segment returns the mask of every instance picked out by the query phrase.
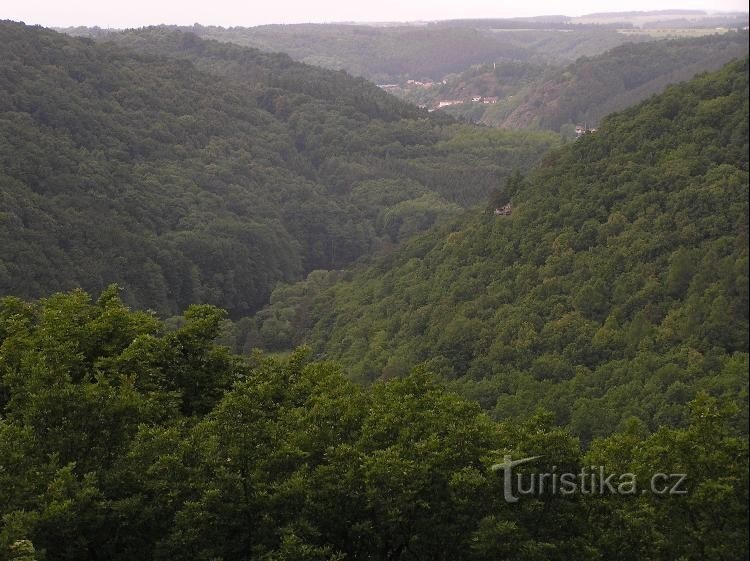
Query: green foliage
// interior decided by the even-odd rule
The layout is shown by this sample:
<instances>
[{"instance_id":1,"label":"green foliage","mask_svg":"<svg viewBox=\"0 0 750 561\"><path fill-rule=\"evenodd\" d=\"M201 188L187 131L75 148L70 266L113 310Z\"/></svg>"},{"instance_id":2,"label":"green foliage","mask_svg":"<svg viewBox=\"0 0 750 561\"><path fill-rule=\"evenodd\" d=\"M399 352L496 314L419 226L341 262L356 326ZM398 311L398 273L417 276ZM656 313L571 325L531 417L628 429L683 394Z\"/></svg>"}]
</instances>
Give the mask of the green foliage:
<instances>
[{"instance_id":1,"label":"green foliage","mask_svg":"<svg viewBox=\"0 0 750 561\"><path fill-rule=\"evenodd\" d=\"M112 287L94 303L82 292L61 293L23 308L12 298L0 302L4 328L23 317L26 327L0 339L0 379L10 394L0 413L0 560L188 559L260 560L429 559L463 561L562 559L670 560L676 551L685 559L724 559L747 550L747 442L730 427L731 415L704 394L692 405L692 422L684 429L664 428L650 435L633 422L625 432L596 441L584 457L577 438L554 426L552 414L538 413L526 421L495 423L475 404L444 389L426 369L364 388L347 380L338 364L311 361L309 349L301 348L282 361L255 354L245 360L212 343L221 312L203 305L185 313L185 325L170 333L150 315L125 309ZM548 491L512 504L503 500L504 477L488 468L507 454L515 458L542 456L536 464L521 468L525 474L562 470L577 474L583 465L600 464L615 472L630 472L645 480L654 472L689 473L689 496L559 496ZM202 388L200 406L188 400L194 384Z\"/></svg>"},{"instance_id":2,"label":"green foliage","mask_svg":"<svg viewBox=\"0 0 750 561\"><path fill-rule=\"evenodd\" d=\"M58 286L123 280L128 300L181 314L163 322L151 311L130 311L117 285L104 286L95 300L80 288L27 302L16 296L0 297L0 560L411 561L722 560L748 557L748 60L734 63L606 120L599 131L550 154L534 173L522 175L554 137L543 133L513 134L468 127L423 115L358 80L293 63L290 59L154 28L116 36L121 45L100 45L10 23L0 23L0 211L0 291L37 295ZM536 459L518 465L515 474L578 473L592 465L648 483L656 473L685 474L685 494L559 495L547 488L514 503L505 501L506 476L491 467L507 457ZM270 292L271 306L232 325L224 311L205 302L227 302L235 315L254 309ZM464 210L491 194L491 204L512 200L511 216ZM350 262L377 244L384 251L350 271L312 270ZM236 355L221 340L243 351L261 345L287 356ZM312 271L296 285L275 283Z\"/></svg>"},{"instance_id":3,"label":"green foliage","mask_svg":"<svg viewBox=\"0 0 750 561\"><path fill-rule=\"evenodd\" d=\"M657 41L647 35L621 34L614 27L549 24L551 28L541 29L538 22L523 21L522 29L515 29L512 21L480 21L443 22L424 27L367 27L352 25L301 25L227 29L197 26L186 29L206 38L287 53L297 60L328 68L341 69L376 82L397 84L388 91L415 104L436 109L440 100L461 100L465 103L447 107L441 112L489 125L513 128L532 127L564 132L568 138L574 138L574 125L586 123L593 127L608 113L623 109L663 90L667 85L691 78L698 73L717 70L732 59L747 56L747 32L735 32ZM496 104L471 103L474 96L499 97ZM89 30L69 30L73 32L97 36Z\"/></svg>"},{"instance_id":4,"label":"green foliage","mask_svg":"<svg viewBox=\"0 0 750 561\"><path fill-rule=\"evenodd\" d=\"M237 319L261 308L278 282L297 280L314 269L343 267L384 243L398 241L480 201L515 167L526 170L557 140L553 135L472 131L443 117L429 116L360 79L294 62L287 56L204 40L190 34L154 28L116 35L117 44L101 44L4 21L0 26L0 294L33 298L79 286L94 293L117 281L128 304L173 315L195 303L219 305ZM411 186L383 200L368 191L383 183Z\"/></svg>"},{"instance_id":5,"label":"green foliage","mask_svg":"<svg viewBox=\"0 0 750 561\"><path fill-rule=\"evenodd\" d=\"M691 560L718 560L748 557L747 531L736 522L748 516L748 440L729 431L727 422L732 416L732 411L718 407L715 400L702 393L690 404L691 422L685 429L663 428L643 440L633 426L625 433L594 443L585 460L593 465L607 465L610 470L622 473L634 473L641 482L648 482L655 473L688 475L679 489L685 493L678 501L657 493L648 493L617 504L607 500L593 501L590 522L598 530L600 550L605 558L644 560L667 558ZM676 482L675 477L668 480L662 478L657 481L659 491ZM665 521L654 525L656 519Z\"/></svg>"},{"instance_id":6,"label":"green foliage","mask_svg":"<svg viewBox=\"0 0 750 561\"><path fill-rule=\"evenodd\" d=\"M717 70L733 59L748 56L748 32L736 32L676 40L670 39L618 46L594 57L583 57L554 73L549 72L534 84L516 95L511 105L504 112L490 111L476 120L506 127L534 127L570 133L570 125L583 124L593 127L607 114L624 109L662 91L670 84L689 79L700 73Z\"/></svg>"},{"instance_id":7,"label":"green foliage","mask_svg":"<svg viewBox=\"0 0 750 561\"><path fill-rule=\"evenodd\" d=\"M510 197L514 206L510 218L483 213L442 225L326 286L303 284L293 290L306 292L304 321L290 327L287 340L309 343L317 354L341 361L356 379L365 381L391 376L424 362L459 391L480 401L499 418L525 418L541 404L586 441L616 431L631 417L638 417L650 428L688 423L685 406L702 389L716 396L743 400L748 386L747 237L748 190L747 63L735 62L721 71L672 88L640 106L608 118L599 131L550 154L540 168L524 179L514 174L495 197ZM295 304L280 291L276 300L256 318L259 329L282 308L293 317ZM745 404L735 422L747 417Z\"/></svg>"},{"instance_id":8,"label":"green foliage","mask_svg":"<svg viewBox=\"0 0 750 561\"><path fill-rule=\"evenodd\" d=\"M564 32L527 21L520 23L499 20L465 21L439 22L424 26L371 26L340 24L271 25L248 28L236 27L228 28L201 26L186 28L203 37L273 51L284 52L302 62L339 70L380 83L409 78L423 78L440 79L449 74L463 71L473 65L496 61L518 62L537 61L571 61L585 55L595 55L622 43L647 40L646 36L619 34L616 29L599 26L562 26ZM88 30L72 31L86 34Z\"/></svg>"}]
</instances>

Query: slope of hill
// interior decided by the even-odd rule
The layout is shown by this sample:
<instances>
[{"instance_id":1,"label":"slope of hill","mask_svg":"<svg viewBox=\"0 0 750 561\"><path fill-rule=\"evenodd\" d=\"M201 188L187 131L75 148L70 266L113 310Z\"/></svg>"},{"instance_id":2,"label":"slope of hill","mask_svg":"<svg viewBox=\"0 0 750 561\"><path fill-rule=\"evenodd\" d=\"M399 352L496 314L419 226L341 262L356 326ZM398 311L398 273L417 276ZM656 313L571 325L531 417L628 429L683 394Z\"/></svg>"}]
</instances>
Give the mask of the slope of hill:
<instances>
[{"instance_id":1,"label":"slope of hill","mask_svg":"<svg viewBox=\"0 0 750 561\"><path fill-rule=\"evenodd\" d=\"M441 102L447 100L459 103L445 107L443 111L489 125L498 125L483 116L495 114L498 107L515 106L518 102L513 100L547 78L556 77L559 66L549 64L512 61L502 61L473 66L459 73L446 75L441 81L408 80L397 84L389 84L386 91L419 106L433 110L441 108ZM504 114L510 110L506 109Z\"/></svg>"},{"instance_id":2,"label":"slope of hill","mask_svg":"<svg viewBox=\"0 0 750 561\"><path fill-rule=\"evenodd\" d=\"M325 68L345 70L352 75L365 77L377 84L409 79L442 79L445 75L462 71L473 65L499 61L568 63L582 56L592 56L624 43L650 40L646 35L617 33L617 29L603 26L534 25L506 20L487 20L494 23L489 27L487 21L436 22L431 24L379 26L344 24L269 25L247 28L239 27L227 28L197 25L178 29L191 32L202 37L270 51L287 53L296 60ZM71 34L100 39L116 34L116 30L104 30L93 28L70 28L61 30Z\"/></svg>"},{"instance_id":3,"label":"slope of hill","mask_svg":"<svg viewBox=\"0 0 750 561\"><path fill-rule=\"evenodd\" d=\"M650 435L635 425L582 451L577 439L541 415L526 423L494 423L479 407L433 383L425 372L369 387L353 385L333 362L314 363L302 349L284 360L236 356L214 343L223 315L211 306L192 306L179 330L169 329L150 314L127 310L110 287L94 302L80 290L31 303L0 297L0 558L4 561L168 561L172 560L275 561L532 561L543 560L674 561L722 561L747 558L748 443L729 428L727 412L705 394L689 405L691 424L683 429L666 428ZM578 478L571 494L540 487L529 496L528 479L551 473L577 474L604 465L618 489L624 475L637 479L639 494L593 493L594 480ZM525 490L492 465L509 456L535 460L512 474L525 477ZM678 480L671 477L648 490L648 480L664 472L690 474L678 487L681 495L665 494ZM516 503L505 500L509 488L521 498Z\"/></svg>"},{"instance_id":4,"label":"slope of hill","mask_svg":"<svg viewBox=\"0 0 750 561\"><path fill-rule=\"evenodd\" d=\"M719 12L690 9L672 9L667 10L620 12L607 12L587 14L573 18L569 21L577 23L592 25L598 24L624 26L630 25L636 28L657 28L670 29L681 28L686 29L726 27L739 28L746 26L748 19L748 12Z\"/></svg>"},{"instance_id":5,"label":"slope of hill","mask_svg":"<svg viewBox=\"0 0 750 561\"><path fill-rule=\"evenodd\" d=\"M658 38L715 33L718 25L739 29L746 25L747 14L709 14L698 11L667 11L612 14L594 14L580 18L549 16L534 18L452 20L409 24L306 24L227 28L211 26L171 27L209 38L274 52L285 52L298 61L333 69L340 69L382 84L415 80L441 80L450 74L462 73L474 65L507 62L543 64L566 64L584 56L595 56L622 44L654 40ZM66 33L99 39L115 34L118 30L79 27L63 29ZM663 23L666 29L649 29Z\"/></svg>"},{"instance_id":6,"label":"slope of hill","mask_svg":"<svg viewBox=\"0 0 750 561\"><path fill-rule=\"evenodd\" d=\"M0 293L31 297L78 286L96 292L115 280L123 285L128 303L172 315L195 301L225 306L236 317L263 306L276 282L293 280L312 269L342 267L384 242L392 243L483 199L514 167L527 168L557 139L551 135L499 133L452 124L449 118L430 117L360 79L294 62L288 57L202 40L191 34L150 29L121 38L142 54L111 44L100 44L10 22L0 23L0 270ZM396 220L385 226L385 214Z\"/></svg>"},{"instance_id":7,"label":"slope of hill","mask_svg":"<svg viewBox=\"0 0 750 561\"><path fill-rule=\"evenodd\" d=\"M257 329L248 336L291 346L305 340L322 356L339 359L360 381L401 375L421 362L501 417L529 416L539 405L555 412L556 419L586 439L615 430L633 416L653 427L684 422L684 404L701 389L735 398L748 395L748 59L668 90L636 107L606 118L599 131L551 154L527 180L516 176L498 196L513 200L512 216L500 218L489 213L422 235L400 249L346 275L317 273L305 283L275 291L272 306L257 315ZM739 402L746 420L748 403Z\"/></svg>"},{"instance_id":8,"label":"slope of hill","mask_svg":"<svg viewBox=\"0 0 750 561\"><path fill-rule=\"evenodd\" d=\"M499 125L507 127L536 127L558 130L565 124L587 123L594 125L606 114L626 107L664 89L667 84L689 79L700 72L716 70L733 59L748 56L748 32L734 32L727 34L681 40L670 40L621 46L595 58L582 58L566 68L556 77L541 83L530 91Z\"/></svg>"},{"instance_id":9,"label":"slope of hill","mask_svg":"<svg viewBox=\"0 0 750 561\"><path fill-rule=\"evenodd\" d=\"M486 130L426 116L358 80L260 53L159 29L121 35L123 45L98 45L11 23L0 23L0 487L0 561L416 561L723 561L748 558L748 144L748 59L680 85L604 121L599 131L550 153L528 178L507 169L528 166L555 136ZM397 240L427 226L438 208L447 221L350 271L313 271L305 281L274 290L271 307L234 325L248 343L269 338L281 349L305 335L320 357L338 356L345 365L314 359L306 348L276 359L257 352L239 357L218 344L227 313L210 305L190 305L181 318L161 322L154 312L128 309L115 285L93 297L79 289L30 301L1 294L123 277L139 298L228 300L236 313L246 310L225 288L246 299L319 260L337 264L328 250L359 240ZM488 212L459 210L493 186ZM502 421L451 391L438 378L475 399ZM491 210L510 202L511 214L498 216Z\"/></svg>"},{"instance_id":10,"label":"slope of hill","mask_svg":"<svg viewBox=\"0 0 750 561\"><path fill-rule=\"evenodd\" d=\"M446 108L448 113L493 126L512 128L532 127L562 131L570 136L576 124L596 125L606 114L623 109L661 91L669 84L690 79L701 72L717 70L732 59L748 56L748 32L732 32L697 38L673 39L618 46L607 52L591 58L584 57L563 68L537 67L527 64L485 65L445 79L445 83L428 88L408 84L393 92L405 99L433 108L438 106L439 100L460 100L464 103ZM472 96L497 97L497 104L471 103Z\"/></svg>"}]
</instances>

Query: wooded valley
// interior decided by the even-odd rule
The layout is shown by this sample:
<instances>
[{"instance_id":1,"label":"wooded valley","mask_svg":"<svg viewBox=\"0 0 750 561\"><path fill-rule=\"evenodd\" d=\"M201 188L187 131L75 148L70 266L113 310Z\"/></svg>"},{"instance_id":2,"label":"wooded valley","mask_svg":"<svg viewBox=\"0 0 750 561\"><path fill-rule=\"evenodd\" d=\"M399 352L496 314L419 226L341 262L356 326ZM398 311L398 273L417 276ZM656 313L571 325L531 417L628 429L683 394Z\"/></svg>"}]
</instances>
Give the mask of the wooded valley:
<instances>
[{"instance_id":1,"label":"wooded valley","mask_svg":"<svg viewBox=\"0 0 750 561\"><path fill-rule=\"evenodd\" d=\"M126 30L71 28L64 32L0 20L0 561L202 560L213 561L725 561L749 558L748 345L749 66L746 29L679 39L654 38L654 14L595 14L590 17L459 21L403 26L311 25L240 28L158 26ZM478 94L517 101L483 104L482 115L417 107L427 98L398 98L369 80L443 79L438 96ZM746 15L702 16L688 11L659 15L661 26L738 25Z\"/></svg>"}]
</instances>

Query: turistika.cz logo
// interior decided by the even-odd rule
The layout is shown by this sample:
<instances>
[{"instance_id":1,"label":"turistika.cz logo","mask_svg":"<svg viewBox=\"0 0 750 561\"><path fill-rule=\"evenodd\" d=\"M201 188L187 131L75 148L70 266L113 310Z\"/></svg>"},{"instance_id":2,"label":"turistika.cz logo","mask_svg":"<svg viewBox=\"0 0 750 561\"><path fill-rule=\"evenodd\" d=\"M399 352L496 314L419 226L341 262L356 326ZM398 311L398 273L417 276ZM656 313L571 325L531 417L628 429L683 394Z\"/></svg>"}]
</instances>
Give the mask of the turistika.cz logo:
<instances>
[{"instance_id":1,"label":"turistika.cz logo","mask_svg":"<svg viewBox=\"0 0 750 561\"><path fill-rule=\"evenodd\" d=\"M607 473L604 466L584 466L579 473L565 472L557 472L557 465L547 472L522 473L513 471L514 467L538 460L541 456L529 457L515 460L509 455L505 455L502 463L491 465L491 471L503 471L503 489L505 502L516 503L521 495L572 495L578 493L586 495L630 495L650 493L661 495L683 495L687 493L686 485L687 474L676 474L656 473L650 478L649 485L639 489L637 477L632 473Z\"/></svg>"}]
</instances>

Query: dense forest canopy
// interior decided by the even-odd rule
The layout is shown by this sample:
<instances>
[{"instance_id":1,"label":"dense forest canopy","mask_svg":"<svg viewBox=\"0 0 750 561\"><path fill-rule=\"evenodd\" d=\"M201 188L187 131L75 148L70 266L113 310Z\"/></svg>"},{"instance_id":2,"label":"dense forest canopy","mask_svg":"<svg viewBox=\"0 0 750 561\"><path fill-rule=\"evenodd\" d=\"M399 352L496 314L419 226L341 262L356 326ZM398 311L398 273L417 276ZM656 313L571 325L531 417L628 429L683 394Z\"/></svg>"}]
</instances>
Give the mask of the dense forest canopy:
<instances>
[{"instance_id":1,"label":"dense forest canopy","mask_svg":"<svg viewBox=\"0 0 750 561\"><path fill-rule=\"evenodd\" d=\"M318 24L264 25L253 27L225 27L195 25L188 27L168 26L173 29L192 32L202 37L261 49L266 51L287 53L296 60L361 76L378 83L402 82L411 79L443 80L448 74L461 73L475 65L512 62L563 65L585 56L595 56L620 45L664 38L714 34L717 29L741 29L747 25L747 13L710 13L699 10L668 10L664 11L590 14L579 17L555 16L450 20L429 22L367 24ZM65 33L100 39L118 34L119 30L84 27L62 28Z\"/></svg>"},{"instance_id":2,"label":"dense forest canopy","mask_svg":"<svg viewBox=\"0 0 750 561\"><path fill-rule=\"evenodd\" d=\"M605 114L623 109L663 90L667 85L689 79L698 73L717 70L732 59L748 56L748 33L742 29L746 14L722 14L719 21L700 11L685 13L678 11L593 14L579 18L562 17L441 21L426 24L392 25L314 24L224 28L195 25L191 27L163 26L151 29L152 41L143 41L144 30L104 30L97 28L67 28L65 33L111 41L160 54L184 56L184 45L166 45L167 30L185 30L208 39L287 53L296 59L323 67L341 69L382 84L387 91L416 105L494 127L548 129L574 139L575 125L584 124L594 128ZM230 64L209 59L203 69L228 72ZM647 35L638 31L664 23L664 34ZM684 18L681 28L687 35L667 33L677 23L670 18Z\"/></svg>"},{"instance_id":3,"label":"dense forest canopy","mask_svg":"<svg viewBox=\"0 0 750 561\"><path fill-rule=\"evenodd\" d=\"M541 30L524 23L525 30L497 23L498 27L488 27L484 21L480 26L466 22L438 22L426 25L376 26L348 24L309 24L227 28L197 25L191 27L175 28L192 32L202 37L270 51L287 53L296 60L318 66L339 70L380 83L410 78L437 80L448 74L462 71L472 65L495 61L556 62L570 62L581 56L596 55L622 43L650 40L647 35L617 33L617 28L600 26L578 26L555 29L546 24ZM96 38L108 38L117 31L86 28L70 28L64 32Z\"/></svg>"},{"instance_id":4,"label":"dense forest canopy","mask_svg":"<svg viewBox=\"0 0 750 561\"><path fill-rule=\"evenodd\" d=\"M67 560L342 561L346 560L527 561L571 560L610 561L716 561L747 557L748 441L731 430L733 412L703 393L689 405L690 419L684 428L665 427L651 434L634 422L621 434L597 440L585 451L573 435L554 426L549 415L540 414L522 423L496 423L475 404L445 390L424 371L366 388L352 383L336 363L312 361L303 348L283 360L237 356L211 342L218 336L223 313L209 306L191 306L180 329L169 330L151 314L126 310L111 286L94 301L81 290L30 303L14 298L0 299L0 557L1 561ZM558 469L578 474L585 466L604 465L615 474L632 474L644 483L655 473L690 473L684 495L675 497L654 493L561 496L548 491L510 504L503 499L504 478L490 467L508 454L516 458L543 455L524 475Z\"/></svg>"},{"instance_id":5,"label":"dense forest canopy","mask_svg":"<svg viewBox=\"0 0 750 561\"><path fill-rule=\"evenodd\" d=\"M295 62L292 58L161 26L78 39L23 23L0 22L0 561L418 561L731 561L750 557L748 533L748 304L749 60L740 59L603 119L598 130L568 144L553 132L494 130L420 110L359 78ZM738 36L627 46L569 65L571 84L612 82L612 92L643 92L672 71L719 60L738 46ZM602 49L624 15L594 14L589 19L612 24L562 33L568 18L529 21L528 28L499 30L525 61L506 61L499 70L530 85L536 72L558 77L544 49ZM363 40L359 26L337 26L344 48L370 48L373 68L384 61L383 45L402 47L404 64L421 63L438 41L440 25L384 28L389 41ZM474 45L481 56L495 24L467 21L444 24L446 46ZM568 495L546 486L521 494L521 482L562 474L581 474L581 486ZM598 91L565 111L598 111L620 99ZM593 491L598 472L632 478L633 488ZM679 477L679 495L656 490L655 476ZM320 26L259 30L285 39ZM201 34L247 33L242 29L195 28ZM435 67L457 63L438 48Z\"/></svg>"},{"instance_id":6,"label":"dense forest canopy","mask_svg":"<svg viewBox=\"0 0 750 561\"><path fill-rule=\"evenodd\" d=\"M540 405L555 413L555 419L586 439L620 429L634 416L651 427L685 422L685 403L702 390L738 400L746 420L748 367L748 59L668 90L635 108L608 117L598 131L550 154L529 177L513 176L498 195L512 201L512 216L499 218L489 211L442 226L347 274L314 273L306 282L276 290L268 307L240 331L243 344L281 350L306 341L318 355L341 361L349 373L364 381L400 376L422 362L461 392L480 401L499 418L529 417Z\"/></svg>"},{"instance_id":7,"label":"dense forest canopy","mask_svg":"<svg viewBox=\"0 0 750 561\"><path fill-rule=\"evenodd\" d=\"M516 113L518 125L558 129L576 121L592 119L747 51L747 33L617 46L603 55L579 58L641 37L617 32L622 15L596 14L574 30L568 17L509 23L457 21L419 27L301 26L242 29L156 27L77 38L12 22L0 22L0 561L194 561L724 561L748 558L748 307L749 60L744 57L603 119L598 130L568 144L553 132L490 129L419 109L343 72L308 66L292 59L325 56L315 62L375 77L460 71L481 57L506 57L487 78L484 66L463 73L467 80L516 79L517 111L536 102L534 115ZM532 478L597 469L633 476L640 492L559 494L548 487L509 503L506 492L515 484L501 465L523 458L513 475ZM654 474L684 474L680 496L661 495L653 488ZM231 41L272 48L297 44L291 56L259 51ZM317 53L307 50L312 37L322 38ZM632 15L645 26L649 15Z\"/></svg>"},{"instance_id":8,"label":"dense forest canopy","mask_svg":"<svg viewBox=\"0 0 750 561\"><path fill-rule=\"evenodd\" d=\"M202 40L194 35L151 28L119 37L124 46L70 37L47 30L0 22L0 284L0 293L34 297L79 286L97 292L115 280L123 286L127 303L175 315L193 302L221 305L235 318L263 306L277 281L291 281L316 268L340 268L382 244L395 242L480 201L514 169L529 169L557 139L554 135L524 132L510 133L457 125L444 117L431 117L360 79L294 62L287 56Z\"/></svg>"},{"instance_id":9,"label":"dense forest canopy","mask_svg":"<svg viewBox=\"0 0 750 561\"><path fill-rule=\"evenodd\" d=\"M689 79L700 72L717 70L732 59L748 55L748 32L739 30L742 18L728 13L721 22L706 20L705 13L681 14L688 19L683 26L709 25L711 35L678 39L638 34L639 27L632 27L632 33L623 34L621 28L631 26L630 19L642 26L674 23L667 16L678 18L680 14L619 14L620 20L604 23L616 15L591 14L582 25L569 17L562 20L460 20L430 23L425 25L379 26L332 24L281 25L227 28L196 26L185 28L165 26L153 29L153 34L168 37L167 29L182 29L206 38L272 51L280 51L309 64L346 71L379 83L395 82L400 86L388 90L411 102L434 109L443 100L463 101L447 109L448 113L492 126L561 130L571 137L573 125L584 123L594 126L608 113L625 108L663 90L667 85ZM144 48L142 32L106 30L71 28L67 32ZM497 104L471 103L476 96L498 98ZM144 46L159 53L164 55L164 40ZM722 27L718 33L714 25L732 25L732 32ZM168 47L170 57L183 48ZM228 67L210 60L209 67Z\"/></svg>"},{"instance_id":10,"label":"dense forest canopy","mask_svg":"<svg viewBox=\"0 0 750 561\"><path fill-rule=\"evenodd\" d=\"M627 107L663 90L669 84L689 79L702 72L714 71L733 59L748 56L748 35L746 31L679 40L669 40L623 45L595 57L583 57L563 69L553 78L542 81L518 101L518 105L498 124L505 127L535 127L558 130L565 124L587 123L594 126L607 114Z\"/></svg>"},{"instance_id":11,"label":"dense forest canopy","mask_svg":"<svg viewBox=\"0 0 750 561\"><path fill-rule=\"evenodd\" d=\"M406 83L390 91L405 99L435 109L441 100L455 100L464 102L444 109L449 113L489 125L511 128L540 128L566 132L571 137L576 124L586 124L594 128L606 114L623 109L662 91L669 84L689 79L702 72L717 70L729 61L748 55L748 33L736 31L701 37L664 40L622 45L593 57L583 57L566 66L544 65L525 62L502 62L475 66L457 75L446 76L443 83L426 86L421 82ZM478 96L498 98L496 103L471 102Z\"/></svg>"}]
</instances>

